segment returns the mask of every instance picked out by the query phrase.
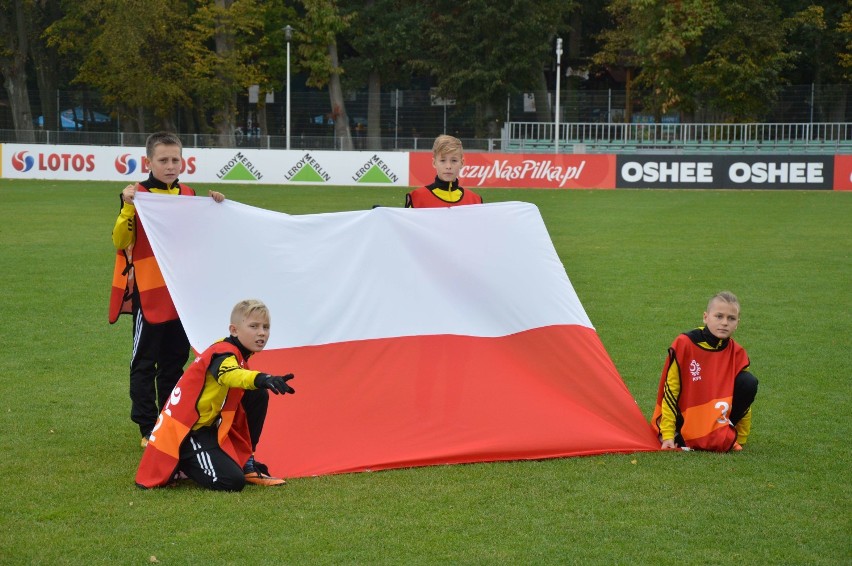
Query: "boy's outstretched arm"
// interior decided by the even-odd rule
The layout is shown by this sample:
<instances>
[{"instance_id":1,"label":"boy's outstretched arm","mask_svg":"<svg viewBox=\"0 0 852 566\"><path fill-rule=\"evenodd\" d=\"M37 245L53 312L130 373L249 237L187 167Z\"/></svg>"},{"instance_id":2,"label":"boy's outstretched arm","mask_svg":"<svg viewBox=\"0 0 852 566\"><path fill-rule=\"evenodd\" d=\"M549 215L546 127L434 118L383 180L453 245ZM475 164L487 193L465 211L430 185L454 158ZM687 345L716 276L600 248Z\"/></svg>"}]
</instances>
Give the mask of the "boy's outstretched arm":
<instances>
[{"instance_id":1,"label":"boy's outstretched arm","mask_svg":"<svg viewBox=\"0 0 852 566\"><path fill-rule=\"evenodd\" d=\"M295 391L287 382L295 377L292 373L284 376L276 376L263 373L259 373L255 378L255 387L268 389L277 395L278 394L295 393Z\"/></svg>"}]
</instances>

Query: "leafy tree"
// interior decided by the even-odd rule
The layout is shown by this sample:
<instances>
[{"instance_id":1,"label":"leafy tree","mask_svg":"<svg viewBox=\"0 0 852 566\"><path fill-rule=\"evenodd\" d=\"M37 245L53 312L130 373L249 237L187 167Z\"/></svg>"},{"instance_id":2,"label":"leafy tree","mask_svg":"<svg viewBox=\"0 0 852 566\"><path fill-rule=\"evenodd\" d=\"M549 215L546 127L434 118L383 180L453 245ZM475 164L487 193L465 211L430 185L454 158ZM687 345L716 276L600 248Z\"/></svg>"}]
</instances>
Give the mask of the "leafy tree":
<instances>
[{"instance_id":1,"label":"leafy tree","mask_svg":"<svg viewBox=\"0 0 852 566\"><path fill-rule=\"evenodd\" d=\"M817 121L843 120L852 60L852 3L835 0L594 0L433 0L149 0L0 0L0 67L16 130L27 133L33 126L27 80L36 77L42 101L55 100L56 85L69 79L101 94L126 131L174 128L182 116L184 131L216 131L222 144L230 143L237 120L237 97L250 85L259 84L258 122L266 133L264 93L284 85L285 48L283 25L296 28L294 66L308 74L308 86L328 89L335 134L345 148L352 147L343 89L368 87L367 139L370 148L380 148L382 87L432 80L441 96L456 99L459 109L474 108L477 116L476 135L495 137L507 95L535 91L540 120L552 119L546 100L545 70L554 66L553 41L557 34L565 39L563 66L580 64L593 52L596 65L628 69L628 102L632 88L642 88L646 109L656 115L677 110L685 121L712 114L731 121L763 119L784 82L812 83L827 103L814 109ZM57 123L53 103L41 105L47 127ZM601 35L588 35L600 30L604 4L612 23ZM563 77L563 97L579 86Z\"/></svg>"},{"instance_id":2,"label":"leafy tree","mask_svg":"<svg viewBox=\"0 0 852 566\"><path fill-rule=\"evenodd\" d=\"M601 65L621 65L637 72L635 85L648 91L645 100L656 117L675 109L686 119L692 119L699 106L722 112L728 119L740 121L762 119L775 99L798 53L790 41L792 31L804 25L819 27L819 19L811 8L795 13L783 10L780 4L783 0L684 0L677 2L658 2L651 0L612 0L608 7L614 25L602 33L603 47L594 59Z\"/></svg>"},{"instance_id":3,"label":"leafy tree","mask_svg":"<svg viewBox=\"0 0 852 566\"><path fill-rule=\"evenodd\" d=\"M817 104L813 110L815 121L842 121L846 113L848 90L848 77L844 72L841 54L849 52L849 43L850 34L841 28L845 9L840 1L792 0L779 0L783 10L794 15L789 20L789 32L791 47L796 53L795 67L787 76L796 84L811 84L815 91ZM848 14L852 5L847 3L846 10Z\"/></svg>"},{"instance_id":4,"label":"leafy tree","mask_svg":"<svg viewBox=\"0 0 852 566\"><path fill-rule=\"evenodd\" d=\"M534 90L539 83L542 69L551 56L553 38L558 30L567 28L563 22L575 3L563 0L465 0L438 0L429 4L430 11L424 24L421 37L422 49L421 55L412 61L412 67L435 78L440 95L454 98L461 107L473 105L477 111L476 133L480 136L497 137L499 124L497 109L502 107L508 94Z\"/></svg>"},{"instance_id":5,"label":"leafy tree","mask_svg":"<svg viewBox=\"0 0 852 566\"><path fill-rule=\"evenodd\" d=\"M258 56L268 41L264 31L265 10L260 0L212 0L200 5L191 16L192 25L183 43L184 57L189 63L191 90L197 94L202 110L212 112L213 124L221 145L230 146L234 145L234 132L236 128L237 96L251 85L267 81L263 63Z\"/></svg>"},{"instance_id":6,"label":"leafy tree","mask_svg":"<svg viewBox=\"0 0 852 566\"><path fill-rule=\"evenodd\" d=\"M367 147L371 149L381 149L381 91L383 83L405 83L411 79L411 71L406 62L415 56L421 46L418 32L425 17L427 4L416 0L375 0L359 1L352 0L345 2L347 11L353 18L342 38L349 43L354 53L345 59L347 84L359 86L368 84Z\"/></svg>"},{"instance_id":7,"label":"leafy tree","mask_svg":"<svg viewBox=\"0 0 852 566\"><path fill-rule=\"evenodd\" d=\"M342 15L335 0L301 0L306 12L302 24L303 30L297 31L298 47L302 65L310 74L305 84L319 88L328 87L335 137L341 141L341 149L351 150L353 145L340 77L343 72L338 55L337 37L347 29L352 19L352 14Z\"/></svg>"},{"instance_id":8,"label":"leafy tree","mask_svg":"<svg viewBox=\"0 0 852 566\"><path fill-rule=\"evenodd\" d=\"M601 36L603 47L594 59L597 64L622 66L629 70L628 81L634 71L638 72L634 84L628 84L628 94L633 86L649 88L648 102L657 118L671 109L694 110L695 94L691 92L687 69L693 62L702 60L702 40L707 29L718 25L723 16L715 0L686 0L677 3L671 2L612 0L607 8L613 19L613 27L603 32Z\"/></svg>"},{"instance_id":9,"label":"leafy tree","mask_svg":"<svg viewBox=\"0 0 852 566\"><path fill-rule=\"evenodd\" d=\"M837 27L838 31L844 38L845 42L843 50L838 53L838 61L842 70L844 80L852 81L852 0L848 1L848 11L842 14L841 19Z\"/></svg>"},{"instance_id":10,"label":"leafy tree","mask_svg":"<svg viewBox=\"0 0 852 566\"><path fill-rule=\"evenodd\" d=\"M596 39L607 22L605 18L605 0L584 0L584 2L576 4L569 14L568 19L568 33L565 39L562 66L564 90L567 96L577 91L582 83L577 74L574 79L564 74L569 66L580 71L589 73L583 81L588 80L588 76L593 75L591 64L591 57L598 49ZM540 94L536 91L536 109L540 121L552 120L552 113L547 112L546 95L546 90ZM568 113L567 120L581 121L583 118L576 112L580 109L576 106L571 109L570 102L565 106ZM543 118L540 108L546 112ZM544 82L543 89L547 88ZM598 78L606 75L600 74Z\"/></svg>"},{"instance_id":11,"label":"leafy tree","mask_svg":"<svg viewBox=\"0 0 852 566\"><path fill-rule=\"evenodd\" d=\"M693 61L684 69L688 93L693 92L695 97L685 98L681 108L689 112L695 111L695 101L704 99L708 107L718 110L738 121L756 121L765 115L777 98L780 87L784 84L783 72L791 66L795 53L786 46L786 24L778 7L764 0L741 0L737 2L720 2L720 16L715 25L704 30L700 59Z\"/></svg>"},{"instance_id":12,"label":"leafy tree","mask_svg":"<svg viewBox=\"0 0 852 566\"><path fill-rule=\"evenodd\" d=\"M259 32L267 40L258 46L257 60L261 63L258 67L259 77L259 94L257 106L257 122L261 130L261 135L269 134L266 115L266 94L276 91L283 93L286 88L286 34L283 28L288 25L292 27L299 25L299 19L294 8L284 0L268 0L261 4L264 12L263 19L263 30ZM298 72L297 60L291 57L291 74Z\"/></svg>"},{"instance_id":13,"label":"leafy tree","mask_svg":"<svg viewBox=\"0 0 852 566\"><path fill-rule=\"evenodd\" d=\"M31 30L30 43L31 58L37 81L41 104L41 111L44 126L49 129L60 126L59 119L59 110L53 102L57 100L58 86L60 82L66 80L67 65L58 55L55 49L47 45L44 35L48 27L61 18L63 14L59 0L48 0L33 3L33 25Z\"/></svg>"},{"instance_id":14,"label":"leafy tree","mask_svg":"<svg viewBox=\"0 0 852 566\"><path fill-rule=\"evenodd\" d=\"M193 105L187 87L189 79L181 38L186 36L189 6L180 0L65 0L66 15L47 29L48 41L67 59L79 61L74 83L92 86L102 93L104 102L113 108L126 131L147 131L146 114L152 112L161 128L174 129L174 112L177 107ZM140 18L138 14L158 14L162 16Z\"/></svg>"},{"instance_id":15,"label":"leafy tree","mask_svg":"<svg viewBox=\"0 0 852 566\"><path fill-rule=\"evenodd\" d=\"M91 86L102 92L104 101L116 110L125 129L148 130L147 115L152 112L159 128L176 130L175 119L179 110L195 109L203 128L209 112L221 144L232 144L236 115L236 96L251 84L269 83L260 54L268 43L265 28L268 11L279 3L265 3L258 0L208 0L197 3L183 0L65 0L66 16L48 29L50 45L56 46L64 57L80 60L74 82ZM159 15L140 18L139 14Z\"/></svg>"}]
</instances>

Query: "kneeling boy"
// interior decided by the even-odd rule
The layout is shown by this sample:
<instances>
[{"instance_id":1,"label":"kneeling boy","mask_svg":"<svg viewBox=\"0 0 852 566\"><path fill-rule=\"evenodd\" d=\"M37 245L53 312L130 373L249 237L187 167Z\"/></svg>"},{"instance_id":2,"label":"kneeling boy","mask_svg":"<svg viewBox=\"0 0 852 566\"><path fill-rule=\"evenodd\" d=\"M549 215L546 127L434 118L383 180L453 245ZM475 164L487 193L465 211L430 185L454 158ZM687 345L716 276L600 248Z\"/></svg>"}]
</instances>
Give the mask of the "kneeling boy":
<instances>
[{"instance_id":1,"label":"kneeling boy","mask_svg":"<svg viewBox=\"0 0 852 566\"><path fill-rule=\"evenodd\" d=\"M731 338L739 325L740 305L735 295L729 292L721 292L712 297L703 316L704 326L679 335L669 349L661 377L656 404L651 424L659 436L662 449L688 448L723 452L742 449L748 438L751 428L751 406L757 392L758 382L755 376L748 371L750 362L746 351Z\"/></svg>"},{"instance_id":2,"label":"kneeling boy","mask_svg":"<svg viewBox=\"0 0 852 566\"><path fill-rule=\"evenodd\" d=\"M267 389L276 394L296 393L287 383L294 375L274 376L245 368L248 358L265 347L269 336L270 318L268 308L261 301L247 300L237 304L232 311L228 337L215 343L198 356L183 374L158 418L136 474L136 484L144 489L167 485L177 472L181 472L205 488L224 491L241 491L247 481L263 485L283 485L283 479L269 477L263 465L254 461L248 425L241 401L245 390Z\"/></svg>"}]
</instances>

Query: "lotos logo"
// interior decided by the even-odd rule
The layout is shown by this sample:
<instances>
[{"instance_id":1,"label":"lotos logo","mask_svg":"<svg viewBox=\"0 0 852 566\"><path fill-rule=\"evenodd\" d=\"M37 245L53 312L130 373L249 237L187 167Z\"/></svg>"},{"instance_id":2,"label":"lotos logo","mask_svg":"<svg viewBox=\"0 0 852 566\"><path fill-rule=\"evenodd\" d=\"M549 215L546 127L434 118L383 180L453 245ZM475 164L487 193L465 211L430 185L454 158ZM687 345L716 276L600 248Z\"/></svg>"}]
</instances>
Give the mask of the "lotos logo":
<instances>
[{"instance_id":1,"label":"lotos logo","mask_svg":"<svg viewBox=\"0 0 852 566\"><path fill-rule=\"evenodd\" d=\"M118 173L125 175L130 175L136 170L137 164L136 159L132 158L130 154L123 154L115 158L115 167Z\"/></svg>"},{"instance_id":2,"label":"lotos logo","mask_svg":"<svg viewBox=\"0 0 852 566\"><path fill-rule=\"evenodd\" d=\"M41 171L61 171L90 172L95 170L95 156L92 154L52 153L50 154L40 153L38 159L38 169Z\"/></svg>"},{"instance_id":3,"label":"lotos logo","mask_svg":"<svg viewBox=\"0 0 852 566\"><path fill-rule=\"evenodd\" d=\"M27 151L20 151L12 156L12 165L15 170L22 172L26 172L33 168L35 161L35 157L27 155Z\"/></svg>"},{"instance_id":4,"label":"lotos logo","mask_svg":"<svg viewBox=\"0 0 852 566\"><path fill-rule=\"evenodd\" d=\"M194 174L196 170L196 159L194 155L187 158L182 158L181 163L181 167L180 174ZM150 172L150 164L145 156L141 161L140 173L146 174Z\"/></svg>"}]
</instances>

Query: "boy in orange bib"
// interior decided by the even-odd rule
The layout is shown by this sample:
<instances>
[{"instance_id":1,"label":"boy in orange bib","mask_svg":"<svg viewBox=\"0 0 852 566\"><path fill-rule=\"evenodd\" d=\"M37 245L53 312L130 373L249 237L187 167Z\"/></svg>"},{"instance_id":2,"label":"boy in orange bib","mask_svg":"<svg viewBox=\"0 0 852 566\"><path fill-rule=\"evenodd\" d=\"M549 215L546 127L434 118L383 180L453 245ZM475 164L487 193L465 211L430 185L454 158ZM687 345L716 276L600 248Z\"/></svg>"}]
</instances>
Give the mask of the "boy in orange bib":
<instances>
[{"instance_id":1,"label":"boy in orange bib","mask_svg":"<svg viewBox=\"0 0 852 566\"><path fill-rule=\"evenodd\" d=\"M168 400L173 387L181 376L189 355L190 345L156 260L145 230L136 213L134 202L136 192L189 196L195 196L195 190L177 180L182 167L182 143L177 135L167 132L157 132L148 137L146 143L146 159L150 170L149 179L127 185L121 193L121 208L113 229L112 238L116 251L109 307L109 323L115 323L121 314L133 314L133 342L129 377L132 421L138 425L143 448L160 412ZM223 202L224 194L209 190L209 195L215 202Z\"/></svg>"},{"instance_id":2,"label":"boy in orange bib","mask_svg":"<svg viewBox=\"0 0 852 566\"><path fill-rule=\"evenodd\" d=\"M750 362L746 351L731 338L739 323L740 306L737 297L729 292L721 292L712 297L703 316L704 326L679 335L669 349L660 380L657 399L651 425L659 436L662 449L686 448L726 452L732 450L740 450L747 440L751 427L751 406L757 393L758 381L748 370Z\"/></svg>"},{"instance_id":3,"label":"boy in orange bib","mask_svg":"<svg viewBox=\"0 0 852 566\"><path fill-rule=\"evenodd\" d=\"M220 491L240 491L248 483L270 486L285 485L285 479L270 477L264 465L254 461L253 450L258 438L252 437L242 401L244 392L265 389L277 394L296 393L287 383L294 375L276 376L248 369L246 365L251 355L264 349L269 336L270 318L268 308L261 301L247 300L239 303L234 307L229 328L230 335L207 348L188 367L174 388L151 433L136 474L136 483L139 487L150 488L167 485L177 472L181 472L204 488Z\"/></svg>"},{"instance_id":4,"label":"boy in orange bib","mask_svg":"<svg viewBox=\"0 0 852 566\"><path fill-rule=\"evenodd\" d=\"M436 170L436 178L432 184L415 189L406 195L405 208L438 208L483 203L481 196L470 190L459 187L459 176L464 163L464 159L462 142L457 138L447 135L439 135L433 145L433 165Z\"/></svg>"}]
</instances>

